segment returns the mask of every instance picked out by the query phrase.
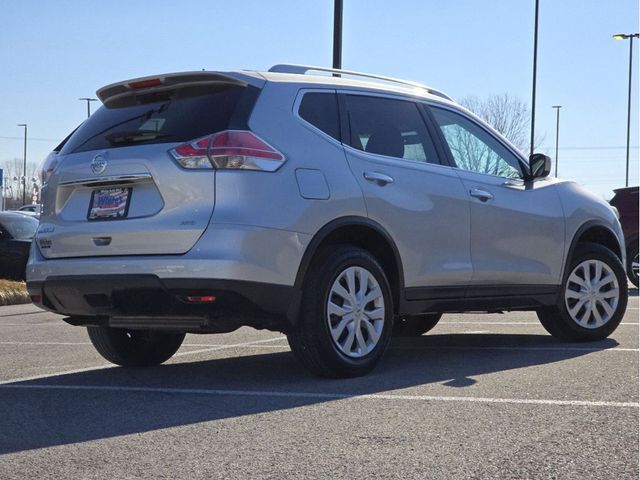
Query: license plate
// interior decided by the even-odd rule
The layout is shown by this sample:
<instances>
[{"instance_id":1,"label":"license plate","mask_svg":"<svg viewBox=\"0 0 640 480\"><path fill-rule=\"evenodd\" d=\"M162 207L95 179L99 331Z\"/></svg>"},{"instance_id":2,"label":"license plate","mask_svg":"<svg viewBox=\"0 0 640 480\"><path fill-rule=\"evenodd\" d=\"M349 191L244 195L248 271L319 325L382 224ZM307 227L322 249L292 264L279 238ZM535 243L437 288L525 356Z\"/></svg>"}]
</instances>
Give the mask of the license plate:
<instances>
[{"instance_id":1,"label":"license plate","mask_svg":"<svg viewBox=\"0 0 640 480\"><path fill-rule=\"evenodd\" d=\"M107 188L103 189L97 189L92 192L88 216L88 220L113 220L122 219L127 217L131 195L131 188Z\"/></svg>"}]
</instances>

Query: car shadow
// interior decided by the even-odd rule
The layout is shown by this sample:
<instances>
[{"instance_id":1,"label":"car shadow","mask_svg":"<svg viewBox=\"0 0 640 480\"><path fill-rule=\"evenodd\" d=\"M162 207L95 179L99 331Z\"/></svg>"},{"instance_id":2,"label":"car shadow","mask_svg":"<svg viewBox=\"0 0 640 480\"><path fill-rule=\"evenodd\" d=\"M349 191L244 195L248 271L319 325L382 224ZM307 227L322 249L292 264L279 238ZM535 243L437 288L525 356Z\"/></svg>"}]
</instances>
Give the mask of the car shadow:
<instances>
[{"instance_id":1,"label":"car shadow","mask_svg":"<svg viewBox=\"0 0 640 480\"><path fill-rule=\"evenodd\" d=\"M49 377L0 386L0 454L108 438L261 413L289 409L367 394L390 394L394 391L411 387L436 384L455 389L454 395L464 395L467 387L481 381L474 378L486 374L553 363L586 355L597 349L612 348L619 344L612 339L571 348L547 335L467 334L433 334L420 337L395 339L380 365L367 376L353 379L320 379L310 376L296 361L289 350L247 355L241 351L223 350L228 357L193 362L173 363L151 368L109 368ZM40 385L56 386L56 388L33 388Z\"/></svg>"}]
</instances>

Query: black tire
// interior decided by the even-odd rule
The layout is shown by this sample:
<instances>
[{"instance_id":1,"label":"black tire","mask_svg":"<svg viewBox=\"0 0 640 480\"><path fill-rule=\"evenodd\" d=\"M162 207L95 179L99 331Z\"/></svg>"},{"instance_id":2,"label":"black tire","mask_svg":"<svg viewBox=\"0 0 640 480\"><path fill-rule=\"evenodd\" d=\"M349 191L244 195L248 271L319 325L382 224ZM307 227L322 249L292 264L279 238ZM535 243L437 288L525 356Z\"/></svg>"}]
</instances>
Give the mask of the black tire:
<instances>
[{"instance_id":1,"label":"black tire","mask_svg":"<svg viewBox=\"0 0 640 480\"><path fill-rule=\"evenodd\" d=\"M632 265L634 261L638 261L638 250L639 246L638 244L638 240L636 240L630 244L627 249L627 262L626 269L629 280L638 288L639 284L638 272L633 270Z\"/></svg>"},{"instance_id":2,"label":"black tire","mask_svg":"<svg viewBox=\"0 0 640 480\"><path fill-rule=\"evenodd\" d=\"M323 249L318 255L311 266L304 286L301 313L294 328L287 335L289 344L295 356L313 374L325 377L352 377L364 375L372 369L381 358L389 343L393 326L393 306L391 290L384 271L374 256L360 248L348 245L338 245ZM342 353L332 339L327 318L327 304L332 285L342 272L352 266L365 268L375 279L379 285L384 303L384 312L383 323L378 342L368 354L357 358L350 357Z\"/></svg>"},{"instance_id":3,"label":"black tire","mask_svg":"<svg viewBox=\"0 0 640 480\"><path fill-rule=\"evenodd\" d=\"M434 328L442 317L442 313L429 313L431 314L403 316L395 322L394 326L393 335L400 337L411 337L420 336Z\"/></svg>"},{"instance_id":4,"label":"black tire","mask_svg":"<svg viewBox=\"0 0 640 480\"><path fill-rule=\"evenodd\" d=\"M628 296L626 275L620 259L611 251L602 245L584 242L578 245L573 258L568 264L556 305L539 309L537 312L540 322L549 333L560 340L571 342L580 342L599 341L609 336L617 327L621 321L626 308ZM590 259L603 261L612 270L617 279L619 291L619 298L617 306L609 321L600 327L591 329L583 327L573 320L568 311L565 301L565 291L570 273L582 262Z\"/></svg>"},{"instance_id":5,"label":"black tire","mask_svg":"<svg viewBox=\"0 0 640 480\"><path fill-rule=\"evenodd\" d=\"M109 362L126 367L138 367L159 365L173 356L180 347L185 337L185 333L167 333L158 331L140 330L132 330L95 326L86 327L90 340L98 352Z\"/></svg>"}]
</instances>

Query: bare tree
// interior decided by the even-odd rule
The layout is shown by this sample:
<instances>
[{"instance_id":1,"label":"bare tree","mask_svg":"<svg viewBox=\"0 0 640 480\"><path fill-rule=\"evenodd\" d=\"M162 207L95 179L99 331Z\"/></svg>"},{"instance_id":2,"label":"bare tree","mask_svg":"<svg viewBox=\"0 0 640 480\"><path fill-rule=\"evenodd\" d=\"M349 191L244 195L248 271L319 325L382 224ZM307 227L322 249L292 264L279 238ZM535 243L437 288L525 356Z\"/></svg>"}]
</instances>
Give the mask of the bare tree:
<instances>
[{"instance_id":1,"label":"bare tree","mask_svg":"<svg viewBox=\"0 0 640 480\"><path fill-rule=\"evenodd\" d=\"M459 103L480 117L508 139L513 145L523 152L528 153L530 138L530 110L526 104L518 98L507 93L491 95L484 99L473 96L462 98ZM536 148L542 143L543 138L536 138L535 144Z\"/></svg>"},{"instance_id":2,"label":"bare tree","mask_svg":"<svg viewBox=\"0 0 640 480\"><path fill-rule=\"evenodd\" d=\"M3 170L3 179L5 186L5 198L22 201L22 188L21 178L23 174L23 159L19 158L13 158L0 162L0 166ZM37 175L38 165L34 162L27 162L26 178L27 202L31 202L31 194L34 184L40 187L40 180ZM35 182L31 181L35 178Z\"/></svg>"},{"instance_id":3,"label":"bare tree","mask_svg":"<svg viewBox=\"0 0 640 480\"><path fill-rule=\"evenodd\" d=\"M480 142L473 132L461 127L455 123L441 127L446 138L452 154L458 167L475 172L485 173L498 176L518 178L519 171L506 162L498 153L487 144L481 141Z\"/></svg>"}]
</instances>

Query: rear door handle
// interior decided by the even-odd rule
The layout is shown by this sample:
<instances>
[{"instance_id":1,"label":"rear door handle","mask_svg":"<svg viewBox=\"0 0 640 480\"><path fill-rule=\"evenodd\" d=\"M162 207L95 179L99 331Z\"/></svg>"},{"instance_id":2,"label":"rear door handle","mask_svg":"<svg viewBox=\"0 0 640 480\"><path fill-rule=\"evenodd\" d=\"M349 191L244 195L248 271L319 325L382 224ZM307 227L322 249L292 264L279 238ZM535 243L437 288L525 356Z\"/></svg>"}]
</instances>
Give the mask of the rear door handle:
<instances>
[{"instance_id":1,"label":"rear door handle","mask_svg":"<svg viewBox=\"0 0 640 480\"><path fill-rule=\"evenodd\" d=\"M394 182L393 178L385 174L379 172L371 171L366 171L362 174L366 180L377 183L378 185L383 186Z\"/></svg>"},{"instance_id":2,"label":"rear door handle","mask_svg":"<svg viewBox=\"0 0 640 480\"><path fill-rule=\"evenodd\" d=\"M469 192L471 196L477 198L483 202L486 202L494 198L492 194L490 192L474 187Z\"/></svg>"}]
</instances>

